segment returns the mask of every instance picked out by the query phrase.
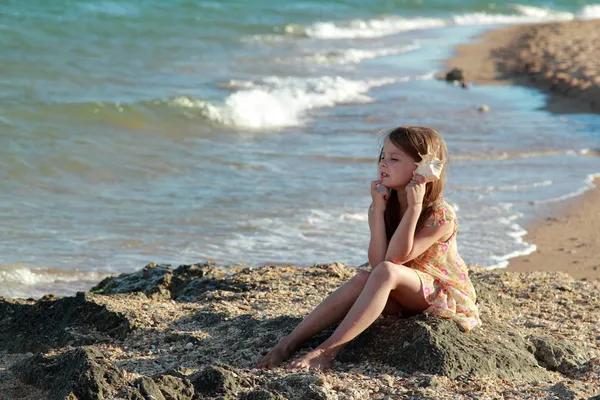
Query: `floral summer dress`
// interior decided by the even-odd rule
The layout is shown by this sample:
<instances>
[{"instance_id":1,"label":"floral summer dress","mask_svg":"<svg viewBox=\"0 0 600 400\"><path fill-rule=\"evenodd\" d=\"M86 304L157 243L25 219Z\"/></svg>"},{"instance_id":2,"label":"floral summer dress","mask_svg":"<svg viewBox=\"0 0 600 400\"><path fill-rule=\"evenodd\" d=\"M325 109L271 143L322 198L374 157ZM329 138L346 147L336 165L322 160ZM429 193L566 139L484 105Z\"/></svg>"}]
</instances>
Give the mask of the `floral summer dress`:
<instances>
[{"instance_id":1,"label":"floral summer dress","mask_svg":"<svg viewBox=\"0 0 600 400\"><path fill-rule=\"evenodd\" d=\"M410 261L407 266L415 269L421 280L426 301L431 305L424 312L440 317L453 319L463 331L468 331L481 324L476 303L476 294L473 286L469 278L467 266L457 251L456 236L458 228L457 218L454 209L443 199L424 225L436 227L454 221L454 229L451 237L445 242L437 242L417 258Z\"/></svg>"}]
</instances>

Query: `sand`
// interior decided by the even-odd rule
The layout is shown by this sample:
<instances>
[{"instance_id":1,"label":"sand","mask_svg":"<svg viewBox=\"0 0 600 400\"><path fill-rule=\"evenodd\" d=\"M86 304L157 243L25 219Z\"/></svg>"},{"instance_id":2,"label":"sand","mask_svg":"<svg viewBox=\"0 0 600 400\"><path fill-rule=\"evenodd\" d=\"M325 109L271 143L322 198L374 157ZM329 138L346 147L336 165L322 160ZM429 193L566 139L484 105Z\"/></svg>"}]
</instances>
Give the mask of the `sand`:
<instances>
[{"instance_id":1,"label":"sand","mask_svg":"<svg viewBox=\"0 0 600 400\"><path fill-rule=\"evenodd\" d=\"M512 26L493 30L477 38L471 43L460 46L456 49L456 56L447 62L447 68L461 68L466 74L467 79L477 84L518 84L537 88L550 95L546 109L556 113L581 113L600 112L600 59L597 55L600 50L600 20L588 20Z\"/></svg>"},{"instance_id":2,"label":"sand","mask_svg":"<svg viewBox=\"0 0 600 400\"><path fill-rule=\"evenodd\" d=\"M542 90L550 95L545 109L557 113L579 113L600 112L600 59L597 55L600 48L600 20L592 20L513 26L493 30L477 38L471 43L459 46L455 57L447 61L447 68L462 68L468 80L481 85L524 85ZM527 242L536 244L537 250L532 254L511 259L508 271L563 271L579 279L583 278L594 279L600 277L600 257L597 253L600 242L600 179L596 179L595 187L580 196L534 209L537 218L525 227L528 233L524 238ZM597 157L596 152L591 152L590 157Z\"/></svg>"},{"instance_id":3,"label":"sand","mask_svg":"<svg viewBox=\"0 0 600 400\"><path fill-rule=\"evenodd\" d=\"M550 271L565 271L575 278L600 278L600 256L598 252L600 248L600 179L596 179L595 183L596 187L588 191L583 195L572 200L557 209L553 208L546 211L549 215L543 219L535 222L527 229L528 233L524 239L528 242L536 244L537 250L532 254L512 259L507 270L520 272L545 270Z\"/></svg>"}]
</instances>

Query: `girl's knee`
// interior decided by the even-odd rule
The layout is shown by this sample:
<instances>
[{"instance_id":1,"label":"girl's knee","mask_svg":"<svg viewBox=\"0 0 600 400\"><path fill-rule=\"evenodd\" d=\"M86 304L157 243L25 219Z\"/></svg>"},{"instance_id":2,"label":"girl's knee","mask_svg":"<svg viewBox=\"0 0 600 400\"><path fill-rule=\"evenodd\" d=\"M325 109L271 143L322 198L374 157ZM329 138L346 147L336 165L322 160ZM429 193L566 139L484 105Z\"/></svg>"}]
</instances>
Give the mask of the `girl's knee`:
<instances>
[{"instance_id":1,"label":"girl's knee","mask_svg":"<svg viewBox=\"0 0 600 400\"><path fill-rule=\"evenodd\" d=\"M395 276L396 272L395 270L399 266L389 261L384 261L376 266L372 273L373 276L379 278L377 279L386 280L390 279Z\"/></svg>"},{"instance_id":2,"label":"girl's knee","mask_svg":"<svg viewBox=\"0 0 600 400\"><path fill-rule=\"evenodd\" d=\"M372 272L373 278L383 281L393 281L399 283L404 279L407 268L403 265L395 264L388 261L384 261L378 265Z\"/></svg>"}]
</instances>

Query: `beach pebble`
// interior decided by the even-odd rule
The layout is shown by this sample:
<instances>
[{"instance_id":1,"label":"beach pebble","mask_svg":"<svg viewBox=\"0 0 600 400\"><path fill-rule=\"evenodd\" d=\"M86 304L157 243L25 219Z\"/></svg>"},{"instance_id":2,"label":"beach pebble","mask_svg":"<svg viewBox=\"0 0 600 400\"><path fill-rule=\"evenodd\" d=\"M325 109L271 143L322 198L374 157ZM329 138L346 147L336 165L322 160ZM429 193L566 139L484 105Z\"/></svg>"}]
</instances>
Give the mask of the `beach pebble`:
<instances>
[{"instance_id":1,"label":"beach pebble","mask_svg":"<svg viewBox=\"0 0 600 400\"><path fill-rule=\"evenodd\" d=\"M445 79L449 82L456 82L465 80L465 75L462 69L456 68L455 68L448 72L447 73Z\"/></svg>"},{"instance_id":2,"label":"beach pebble","mask_svg":"<svg viewBox=\"0 0 600 400\"><path fill-rule=\"evenodd\" d=\"M490 111L490 107L487 105L484 104L480 106L476 109L480 112L486 112Z\"/></svg>"}]
</instances>

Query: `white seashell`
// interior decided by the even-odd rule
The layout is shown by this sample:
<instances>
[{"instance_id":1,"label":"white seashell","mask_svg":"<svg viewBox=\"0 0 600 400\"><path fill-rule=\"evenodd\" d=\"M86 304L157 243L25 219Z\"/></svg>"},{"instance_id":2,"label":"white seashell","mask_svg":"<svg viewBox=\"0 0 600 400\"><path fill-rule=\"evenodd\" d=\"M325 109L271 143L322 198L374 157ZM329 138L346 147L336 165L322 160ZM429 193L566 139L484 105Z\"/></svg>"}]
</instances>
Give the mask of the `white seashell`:
<instances>
[{"instance_id":1,"label":"white seashell","mask_svg":"<svg viewBox=\"0 0 600 400\"><path fill-rule=\"evenodd\" d=\"M425 182L431 182L439 179L441 173L443 168L444 162L436 157L429 153L423 155L419 153L422 159L420 162L415 163L417 166L416 173L422 176L425 180Z\"/></svg>"}]
</instances>

